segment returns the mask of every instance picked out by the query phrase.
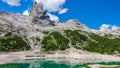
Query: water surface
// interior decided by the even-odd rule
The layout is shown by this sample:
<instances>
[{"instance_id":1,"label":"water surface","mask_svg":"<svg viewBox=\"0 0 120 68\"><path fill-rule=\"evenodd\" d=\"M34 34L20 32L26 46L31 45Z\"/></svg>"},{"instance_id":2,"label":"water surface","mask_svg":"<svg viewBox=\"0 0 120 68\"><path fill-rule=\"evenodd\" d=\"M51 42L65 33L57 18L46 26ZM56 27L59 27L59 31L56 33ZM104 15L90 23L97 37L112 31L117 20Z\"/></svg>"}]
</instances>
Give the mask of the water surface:
<instances>
[{"instance_id":1,"label":"water surface","mask_svg":"<svg viewBox=\"0 0 120 68\"><path fill-rule=\"evenodd\" d=\"M68 61L63 60L65 61L61 60L63 61L58 60L60 61L50 60L45 60L37 59L33 59L31 60L25 60L19 61L12 63L0 65L0 68L91 68L87 65L99 64L104 65L120 65L120 62L110 62L104 63L106 62L96 63L77 63L73 64L75 63L71 63ZM120 68L120 67L114 67L116 68Z\"/></svg>"}]
</instances>

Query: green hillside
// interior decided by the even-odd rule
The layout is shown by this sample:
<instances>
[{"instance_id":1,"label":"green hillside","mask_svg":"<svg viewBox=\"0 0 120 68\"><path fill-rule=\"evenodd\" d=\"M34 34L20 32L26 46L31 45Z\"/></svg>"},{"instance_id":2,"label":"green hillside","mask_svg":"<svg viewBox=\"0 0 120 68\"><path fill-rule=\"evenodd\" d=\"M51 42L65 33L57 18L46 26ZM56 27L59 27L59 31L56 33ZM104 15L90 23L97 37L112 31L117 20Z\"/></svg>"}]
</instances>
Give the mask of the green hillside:
<instances>
[{"instance_id":1,"label":"green hillside","mask_svg":"<svg viewBox=\"0 0 120 68\"><path fill-rule=\"evenodd\" d=\"M3 52L11 52L20 51L29 50L30 48L31 47L27 45L29 44L21 37L17 35L13 35L13 34L9 32L4 36L0 36L0 51Z\"/></svg>"},{"instance_id":2,"label":"green hillside","mask_svg":"<svg viewBox=\"0 0 120 68\"><path fill-rule=\"evenodd\" d=\"M64 30L62 31L43 31L44 37L41 39L38 38L40 37L33 38L35 37L30 38L37 44L35 45L33 46L36 46L38 44L40 44L41 48L41 51L49 52L50 50L50 52L54 51L54 52L58 50L65 50L69 48L73 48L85 50L91 52L99 53L104 54L116 54L120 53L120 38L112 38L114 39L110 38L113 36L101 36L93 33L89 33L79 30ZM29 42L24 39L26 38L10 33L9 31L8 33L4 35L6 36L0 36L0 51L11 52L16 51L20 51L27 50L31 49L29 45L28 44ZM27 40L29 40L28 38Z\"/></svg>"},{"instance_id":3,"label":"green hillside","mask_svg":"<svg viewBox=\"0 0 120 68\"><path fill-rule=\"evenodd\" d=\"M119 38L111 39L106 36L100 36L96 34L83 32L79 30L72 30L74 31L70 30L64 30L63 33L57 32L52 31L54 32L52 32L48 35L44 37L41 44L42 44L42 49L46 50L47 51L51 51L64 50L70 47L73 47L79 49L87 50L87 51L99 53L104 54L115 54L120 53L120 40Z\"/></svg>"}]
</instances>

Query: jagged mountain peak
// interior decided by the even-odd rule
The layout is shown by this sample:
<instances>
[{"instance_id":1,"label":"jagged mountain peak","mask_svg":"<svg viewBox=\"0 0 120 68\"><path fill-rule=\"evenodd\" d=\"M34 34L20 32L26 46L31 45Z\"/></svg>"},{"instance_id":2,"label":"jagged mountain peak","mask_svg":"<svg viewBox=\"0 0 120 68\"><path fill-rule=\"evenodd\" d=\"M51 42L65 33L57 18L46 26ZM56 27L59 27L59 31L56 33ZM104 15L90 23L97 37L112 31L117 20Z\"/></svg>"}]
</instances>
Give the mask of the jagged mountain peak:
<instances>
[{"instance_id":1,"label":"jagged mountain peak","mask_svg":"<svg viewBox=\"0 0 120 68\"><path fill-rule=\"evenodd\" d=\"M71 19L69 20L65 23L66 25L67 26L68 26L74 29L74 28L79 29L85 31L89 32L87 31L91 30L86 26L80 22L78 21L80 20L75 19Z\"/></svg>"},{"instance_id":2,"label":"jagged mountain peak","mask_svg":"<svg viewBox=\"0 0 120 68\"><path fill-rule=\"evenodd\" d=\"M39 29L39 27L52 26L53 26L53 24L54 22L50 20L49 14L48 16L47 14L43 8L43 4L41 3L37 3L35 0L30 14L30 17L32 17L32 21L31 21L34 27L38 29Z\"/></svg>"},{"instance_id":3,"label":"jagged mountain peak","mask_svg":"<svg viewBox=\"0 0 120 68\"><path fill-rule=\"evenodd\" d=\"M66 24L75 25L80 25L80 22L76 19L71 19L67 21Z\"/></svg>"},{"instance_id":4,"label":"jagged mountain peak","mask_svg":"<svg viewBox=\"0 0 120 68\"><path fill-rule=\"evenodd\" d=\"M43 4L41 3L37 3L35 0L31 11L30 17L31 16L40 16L44 13Z\"/></svg>"}]
</instances>

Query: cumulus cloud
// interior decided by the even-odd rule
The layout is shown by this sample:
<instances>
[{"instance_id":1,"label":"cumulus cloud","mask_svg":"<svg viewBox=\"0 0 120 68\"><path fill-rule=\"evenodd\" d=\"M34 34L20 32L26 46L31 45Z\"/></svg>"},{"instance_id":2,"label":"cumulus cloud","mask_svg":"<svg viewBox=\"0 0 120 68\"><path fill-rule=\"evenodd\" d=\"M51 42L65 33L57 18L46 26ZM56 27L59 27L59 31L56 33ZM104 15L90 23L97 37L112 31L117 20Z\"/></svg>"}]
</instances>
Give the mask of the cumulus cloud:
<instances>
[{"instance_id":1,"label":"cumulus cloud","mask_svg":"<svg viewBox=\"0 0 120 68\"><path fill-rule=\"evenodd\" d=\"M119 27L115 25L114 24L111 28L112 31L119 29L120 29L120 27Z\"/></svg>"},{"instance_id":2,"label":"cumulus cloud","mask_svg":"<svg viewBox=\"0 0 120 68\"><path fill-rule=\"evenodd\" d=\"M50 20L53 21L59 21L59 18L56 16L49 13L46 13L50 16Z\"/></svg>"},{"instance_id":3,"label":"cumulus cloud","mask_svg":"<svg viewBox=\"0 0 120 68\"><path fill-rule=\"evenodd\" d=\"M15 6L20 6L20 1L22 0L1 0L4 2L8 4L8 5Z\"/></svg>"},{"instance_id":4,"label":"cumulus cloud","mask_svg":"<svg viewBox=\"0 0 120 68\"><path fill-rule=\"evenodd\" d=\"M102 24L100 28L100 31L105 32L111 31L110 30L110 26L112 25Z\"/></svg>"},{"instance_id":5,"label":"cumulus cloud","mask_svg":"<svg viewBox=\"0 0 120 68\"><path fill-rule=\"evenodd\" d=\"M62 9L60 12L59 10L59 14L63 14L67 12L68 10L69 9L66 8Z\"/></svg>"},{"instance_id":6,"label":"cumulus cloud","mask_svg":"<svg viewBox=\"0 0 120 68\"><path fill-rule=\"evenodd\" d=\"M119 27L115 25L102 24L100 28L100 31L105 32L113 31L116 30L120 29L120 27Z\"/></svg>"},{"instance_id":7,"label":"cumulus cloud","mask_svg":"<svg viewBox=\"0 0 120 68\"><path fill-rule=\"evenodd\" d=\"M23 13L23 15L29 16L30 12L27 10L26 9Z\"/></svg>"},{"instance_id":8,"label":"cumulus cloud","mask_svg":"<svg viewBox=\"0 0 120 68\"><path fill-rule=\"evenodd\" d=\"M43 5L45 10L48 10L50 12L60 12L61 10L61 14L67 12L68 9L65 8L64 10L63 5L65 4L66 0L34 0L39 3L41 2Z\"/></svg>"}]
</instances>

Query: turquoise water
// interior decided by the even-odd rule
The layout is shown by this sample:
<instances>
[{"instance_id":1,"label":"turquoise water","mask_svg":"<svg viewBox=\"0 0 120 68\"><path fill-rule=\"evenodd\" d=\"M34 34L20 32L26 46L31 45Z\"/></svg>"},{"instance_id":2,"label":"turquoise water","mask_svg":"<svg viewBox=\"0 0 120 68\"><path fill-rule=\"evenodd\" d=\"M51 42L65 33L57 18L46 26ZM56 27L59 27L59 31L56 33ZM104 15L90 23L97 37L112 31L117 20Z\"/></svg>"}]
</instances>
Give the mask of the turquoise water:
<instances>
[{"instance_id":1,"label":"turquoise water","mask_svg":"<svg viewBox=\"0 0 120 68\"><path fill-rule=\"evenodd\" d=\"M25 60L19 61L12 63L1 65L0 64L0 68L91 68L87 65L97 64L108 65L120 65L120 62L110 62L104 63L106 62L96 63L78 63L80 64L76 63L78 64L71 63L67 61L56 61L44 60L38 59L36 60Z\"/></svg>"}]
</instances>

